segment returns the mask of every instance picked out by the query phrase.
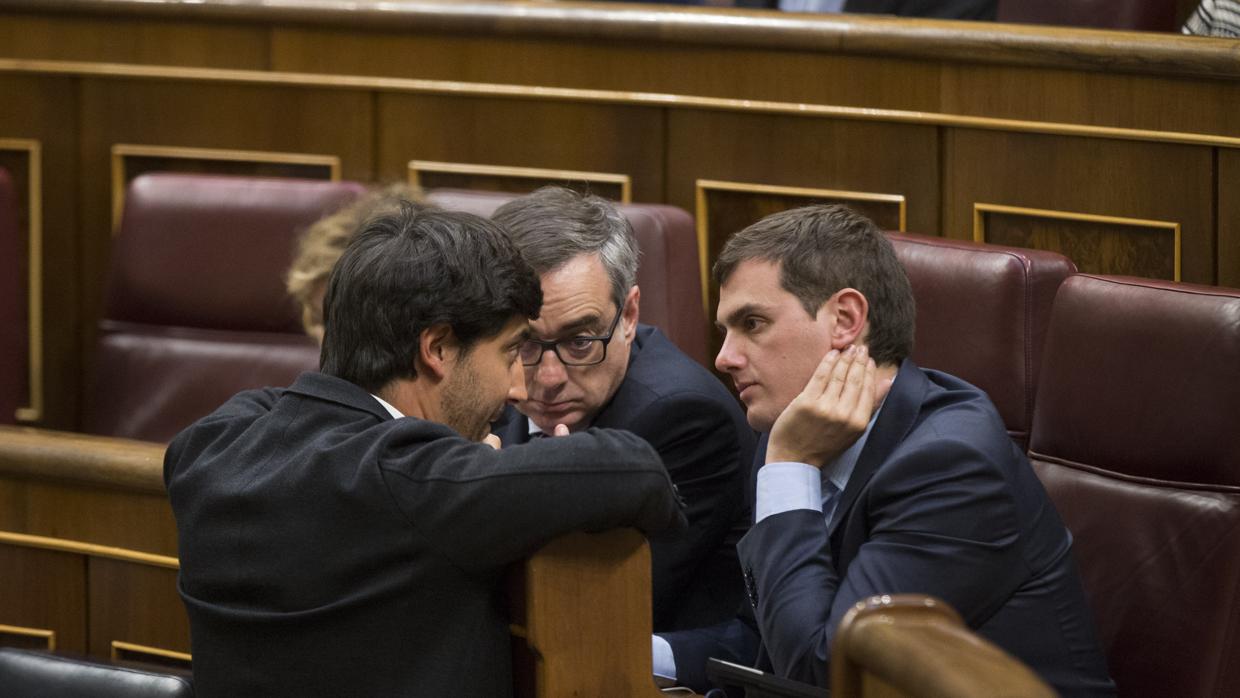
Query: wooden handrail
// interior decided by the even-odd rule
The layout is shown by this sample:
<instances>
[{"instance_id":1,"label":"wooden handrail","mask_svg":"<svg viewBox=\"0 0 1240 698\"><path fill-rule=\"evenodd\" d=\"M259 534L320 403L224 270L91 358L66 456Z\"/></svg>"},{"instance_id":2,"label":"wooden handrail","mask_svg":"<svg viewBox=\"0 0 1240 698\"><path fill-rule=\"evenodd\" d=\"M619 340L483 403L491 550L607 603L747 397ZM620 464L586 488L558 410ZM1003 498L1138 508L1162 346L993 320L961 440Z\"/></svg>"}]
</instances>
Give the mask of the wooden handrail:
<instances>
[{"instance_id":1,"label":"wooden handrail","mask_svg":"<svg viewBox=\"0 0 1240 698\"><path fill-rule=\"evenodd\" d=\"M438 2L427 0L368 4L347 0L240 0L187 2L183 0L0 0L0 11L282 24L328 25L332 27L489 35L689 44L874 55L986 64L999 64L1228 78L1240 78L1240 50L1232 40L1150 33L938 20L917 20L854 15L814 16L719 8L669 8L564 2Z\"/></svg>"},{"instance_id":2,"label":"wooden handrail","mask_svg":"<svg viewBox=\"0 0 1240 698\"><path fill-rule=\"evenodd\" d=\"M0 476L73 482L132 490L146 494L164 492L163 473L164 444L31 428L0 426Z\"/></svg>"},{"instance_id":3,"label":"wooden handrail","mask_svg":"<svg viewBox=\"0 0 1240 698\"><path fill-rule=\"evenodd\" d=\"M831 662L833 695L854 698L905 696L913 697L952 696L959 698L990 698L997 695L1012 698L1054 698L1055 692L1024 664L966 627L957 613L942 601L923 595L907 594L876 596L858 603L844 616L834 642Z\"/></svg>"}]
</instances>

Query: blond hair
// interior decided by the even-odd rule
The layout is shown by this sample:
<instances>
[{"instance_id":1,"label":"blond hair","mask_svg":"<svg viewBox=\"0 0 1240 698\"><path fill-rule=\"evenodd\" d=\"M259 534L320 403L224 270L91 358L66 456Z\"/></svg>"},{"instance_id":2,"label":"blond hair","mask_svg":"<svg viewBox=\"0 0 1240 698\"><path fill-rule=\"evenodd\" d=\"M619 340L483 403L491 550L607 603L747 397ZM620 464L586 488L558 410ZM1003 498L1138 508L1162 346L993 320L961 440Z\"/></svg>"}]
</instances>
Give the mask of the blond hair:
<instances>
[{"instance_id":1,"label":"blond hair","mask_svg":"<svg viewBox=\"0 0 1240 698\"><path fill-rule=\"evenodd\" d=\"M331 271L362 224L370 218L399 210L401 201L422 202L421 191L409 185L398 183L375 188L336 211L315 222L300 237L295 258L285 277L287 292L302 308L302 323L306 333L321 342L323 334L322 297Z\"/></svg>"}]
</instances>

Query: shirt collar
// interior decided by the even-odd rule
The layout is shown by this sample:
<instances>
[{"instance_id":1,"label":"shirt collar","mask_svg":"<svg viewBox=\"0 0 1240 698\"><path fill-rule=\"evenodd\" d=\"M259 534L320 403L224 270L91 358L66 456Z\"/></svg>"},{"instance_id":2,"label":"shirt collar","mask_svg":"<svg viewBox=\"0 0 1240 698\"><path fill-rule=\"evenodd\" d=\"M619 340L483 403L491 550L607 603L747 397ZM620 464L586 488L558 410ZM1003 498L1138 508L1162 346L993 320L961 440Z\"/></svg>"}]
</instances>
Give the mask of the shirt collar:
<instances>
[{"instance_id":1,"label":"shirt collar","mask_svg":"<svg viewBox=\"0 0 1240 698\"><path fill-rule=\"evenodd\" d=\"M823 478L828 481L841 492L845 489L871 431L882 408L882 403L875 411L864 432L849 448L834 459L828 466L823 468Z\"/></svg>"},{"instance_id":2,"label":"shirt collar","mask_svg":"<svg viewBox=\"0 0 1240 698\"><path fill-rule=\"evenodd\" d=\"M395 407L376 395L372 394L370 395L395 419L399 419L405 416Z\"/></svg>"}]
</instances>

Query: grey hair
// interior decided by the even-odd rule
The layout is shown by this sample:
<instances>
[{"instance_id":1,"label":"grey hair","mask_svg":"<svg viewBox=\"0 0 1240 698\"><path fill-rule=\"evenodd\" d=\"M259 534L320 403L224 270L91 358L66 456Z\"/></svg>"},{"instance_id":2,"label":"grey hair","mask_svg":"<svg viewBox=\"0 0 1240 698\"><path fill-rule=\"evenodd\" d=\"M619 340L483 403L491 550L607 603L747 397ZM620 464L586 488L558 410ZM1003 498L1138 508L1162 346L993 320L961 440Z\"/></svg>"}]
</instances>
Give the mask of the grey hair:
<instances>
[{"instance_id":1,"label":"grey hair","mask_svg":"<svg viewBox=\"0 0 1240 698\"><path fill-rule=\"evenodd\" d=\"M556 269L581 254L597 254L609 277L614 302L621 308L629 291L636 283L639 253L631 225L612 203L596 195L584 194L559 186L547 186L505 204L495 211L491 219L508 229L517 247L527 262L540 276Z\"/></svg>"}]
</instances>

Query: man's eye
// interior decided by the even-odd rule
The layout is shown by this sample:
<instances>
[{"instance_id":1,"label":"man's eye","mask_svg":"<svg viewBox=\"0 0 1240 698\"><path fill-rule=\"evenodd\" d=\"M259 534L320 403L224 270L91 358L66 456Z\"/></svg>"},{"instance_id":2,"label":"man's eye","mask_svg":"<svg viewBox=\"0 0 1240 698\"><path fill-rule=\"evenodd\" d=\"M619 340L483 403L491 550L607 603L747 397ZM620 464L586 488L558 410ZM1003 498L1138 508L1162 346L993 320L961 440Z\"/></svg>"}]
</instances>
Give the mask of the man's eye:
<instances>
[{"instance_id":1,"label":"man's eye","mask_svg":"<svg viewBox=\"0 0 1240 698\"><path fill-rule=\"evenodd\" d=\"M561 342L560 347L575 358L580 358L588 355L593 351L594 345L593 340L580 338L573 338Z\"/></svg>"},{"instance_id":2,"label":"man's eye","mask_svg":"<svg viewBox=\"0 0 1240 698\"><path fill-rule=\"evenodd\" d=\"M742 325L745 330L749 332L757 331L764 324L761 319L753 317L748 317L743 320Z\"/></svg>"}]
</instances>

